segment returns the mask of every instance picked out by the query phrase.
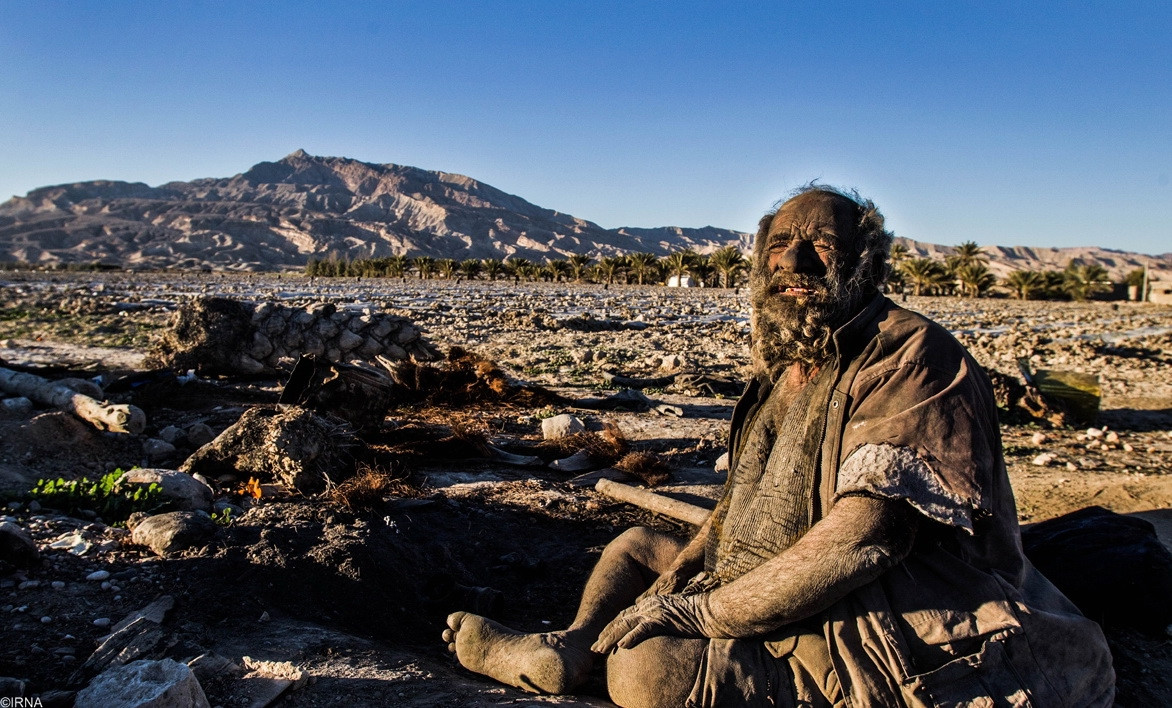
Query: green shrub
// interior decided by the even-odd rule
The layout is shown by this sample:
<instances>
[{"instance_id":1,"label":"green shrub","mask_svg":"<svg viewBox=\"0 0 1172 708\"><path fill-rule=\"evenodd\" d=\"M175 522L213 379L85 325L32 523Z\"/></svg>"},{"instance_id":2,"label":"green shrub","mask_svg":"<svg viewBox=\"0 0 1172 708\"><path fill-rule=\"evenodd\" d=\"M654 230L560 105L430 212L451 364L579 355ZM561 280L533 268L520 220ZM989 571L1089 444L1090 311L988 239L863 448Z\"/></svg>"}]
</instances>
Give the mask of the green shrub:
<instances>
[{"instance_id":1,"label":"green shrub","mask_svg":"<svg viewBox=\"0 0 1172 708\"><path fill-rule=\"evenodd\" d=\"M121 486L117 483L125 473L122 469L117 469L93 481L84 477L77 480L67 480L60 478L54 480L40 479L27 495L42 504L70 515L76 515L83 510L92 511L109 524L123 523L132 513L139 512L155 513L164 509L168 503L159 484Z\"/></svg>"}]
</instances>

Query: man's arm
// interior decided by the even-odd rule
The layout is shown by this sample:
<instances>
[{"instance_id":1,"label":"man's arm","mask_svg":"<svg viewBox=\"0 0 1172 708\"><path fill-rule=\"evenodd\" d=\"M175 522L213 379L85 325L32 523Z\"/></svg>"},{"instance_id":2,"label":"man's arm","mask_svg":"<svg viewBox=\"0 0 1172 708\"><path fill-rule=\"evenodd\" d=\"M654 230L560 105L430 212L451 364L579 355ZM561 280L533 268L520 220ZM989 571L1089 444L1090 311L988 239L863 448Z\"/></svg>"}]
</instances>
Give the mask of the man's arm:
<instances>
[{"instance_id":1,"label":"man's arm","mask_svg":"<svg viewBox=\"0 0 1172 708\"><path fill-rule=\"evenodd\" d=\"M680 592L687 582L704 568L705 552L714 517L718 511L714 511L700 528L694 537L681 551L673 562L639 598L657 595L667 595ZM719 502L717 510L726 503L726 497Z\"/></svg>"},{"instance_id":2,"label":"man's arm","mask_svg":"<svg viewBox=\"0 0 1172 708\"><path fill-rule=\"evenodd\" d=\"M740 638L757 636L817 613L878 576L901 561L910 552L915 536L918 515L904 502L856 495L841 498L830 513L790 548L732 582L709 593L647 597L621 613L603 631L592 649L603 654L616 646L627 649L652 636L667 635L691 637Z\"/></svg>"}]
</instances>

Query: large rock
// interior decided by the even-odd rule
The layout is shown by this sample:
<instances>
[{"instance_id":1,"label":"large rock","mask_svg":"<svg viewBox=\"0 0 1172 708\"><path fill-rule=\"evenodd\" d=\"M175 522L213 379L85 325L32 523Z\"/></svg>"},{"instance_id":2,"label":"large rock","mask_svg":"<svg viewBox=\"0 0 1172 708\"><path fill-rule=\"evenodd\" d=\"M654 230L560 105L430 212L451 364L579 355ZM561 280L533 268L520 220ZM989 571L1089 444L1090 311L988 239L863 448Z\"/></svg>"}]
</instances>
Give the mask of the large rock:
<instances>
[{"instance_id":1,"label":"large rock","mask_svg":"<svg viewBox=\"0 0 1172 708\"><path fill-rule=\"evenodd\" d=\"M318 493L330 483L338 483L354 473L354 461L348 450L359 443L352 430L340 420L319 416L308 410L297 406L283 406L278 409L255 407L245 412L238 421L210 443L200 448L179 467L182 471L214 479L224 474L231 474L243 479L254 477L262 481L277 481L306 494Z\"/></svg>"},{"instance_id":2,"label":"large rock","mask_svg":"<svg viewBox=\"0 0 1172 708\"><path fill-rule=\"evenodd\" d=\"M7 521L0 523L0 560L18 567L27 568L36 565L40 559L39 551L35 543L25 530L15 523Z\"/></svg>"},{"instance_id":3,"label":"large rock","mask_svg":"<svg viewBox=\"0 0 1172 708\"><path fill-rule=\"evenodd\" d=\"M133 529L131 538L134 543L150 547L157 555L168 555L190 548L205 545L215 537L217 530L215 523L205 514L197 512L179 511L150 516L138 523Z\"/></svg>"},{"instance_id":4,"label":"large rock","mask_svg":"<svg viewBox=\"0 0 1172 708\"><path fill-rule=\"evenodd\" d=\"M191 669L186 665L170 659L156 660L141 660L111 669L99 675L84 689L77 694L74 704L75 708L198 708L211 708L202 688Z\"/></svg>"},{"instance_id":5,"label":"large rock","mask_svg":"<svg viewBox=\"0 0 1172 708\"><path fill-rule=\"evenodd\" d=\"M212 508L214 491L206 484L183 472L167 469L146 468L129 470L118 482L123 485L133 484L140 485L158 484L162 489L162 494L181 510L193 511L200 510L207 511Z\"/></svg>"}]
</instances>

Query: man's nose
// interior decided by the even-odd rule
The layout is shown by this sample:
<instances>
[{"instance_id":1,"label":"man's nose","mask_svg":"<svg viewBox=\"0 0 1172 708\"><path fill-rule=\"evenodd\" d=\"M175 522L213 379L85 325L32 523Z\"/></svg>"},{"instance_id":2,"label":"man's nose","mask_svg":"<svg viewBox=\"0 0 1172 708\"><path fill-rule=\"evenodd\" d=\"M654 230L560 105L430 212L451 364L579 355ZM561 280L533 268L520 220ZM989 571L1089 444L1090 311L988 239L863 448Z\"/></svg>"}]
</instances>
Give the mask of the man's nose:
<instances>
[{"instance_id":1,"label":"man's nose","mask_svg":"<svg viewBox=\"0 0 1172 708\"><path fill-rule=\"evenodd\" d=\"M824 274L826 268L818 256L812 242L804 239L795 239L783 250L779 253L774 264L774 271L781 270L792 273L818 275Z\"/></svg>"}]
</instances>

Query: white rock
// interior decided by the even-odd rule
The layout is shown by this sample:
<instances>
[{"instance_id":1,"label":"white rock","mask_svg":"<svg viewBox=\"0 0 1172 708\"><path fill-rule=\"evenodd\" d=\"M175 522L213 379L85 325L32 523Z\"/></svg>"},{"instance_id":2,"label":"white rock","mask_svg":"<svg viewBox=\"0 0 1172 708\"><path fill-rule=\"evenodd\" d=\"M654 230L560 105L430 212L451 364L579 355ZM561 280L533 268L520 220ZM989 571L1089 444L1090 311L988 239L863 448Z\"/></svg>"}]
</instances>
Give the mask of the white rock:
<instances>
[{"instance_id":1,"label":"white rock","mask_svg":"<svg viewBox=\"0 0 1172 708\"><path fill-rule=\"evenodd\" d=\"M110 626L112 622L111 618L104 617L93 620L93 625L100 628L104 628Z\"/></svg>"},{"instance_id":2,"label":"white rock","mask_svg":"<svg viewBox=\"0 0 1172 708\"><path fill-rule=\"evenodd\" d=\"M670 354L662 357L659 364L660 369L666 371L673 371L682 368L684 364L684 360L679 354Z\"/></svg>"},{"instance_id":3,"label":"white rock","mask_svg":"<svg viewBox=\"0 0 1172 708\"><path fill-rule=\"evenodd\" d=\"M1086 429L1085 435L1090 439L1096 439L1102 437L1104 433L1101 429L1095 428L1094 427Z\"/></svg>"},{"instance_id":4,"label":"white rock","mask_svg":"<svg viewBox=\"0 0 1172 708\"><path fill-rule=\"evenodd\" d=\"M727 472L729 469L730 460L729 453L725 452L719 457L717 459L714 464L714 472Z\"/></svg>"},{"instance_id":5,"label":"white rock","mask_svg":"<svg viewBox=\"0 0 1172 708\"><path fill-rule=\"evenodd\" d=\"M1054 461L1055 457L1052 453L1041 453L1032 460L1032 464L1039 466L1045 466Z\"/></svg>"},{"instance_id":6,"label":"white rock","mask_svg":"<svg viewBox=\"0 0 1172 708\"><path fill-rule=\"evenodd\" d=\"M89 573L86 577L86 580L91 581L107 581L110 577L110 573L105 570L100 570Z\"/></svg>"},{"instance_id":7,"label":"white rock","mask_svg":"<svg viewBox=\"0 0 1172 708\"><path fill-rule=\"evenodd\" d=\"M211 708L203 690L191 669L186 665L170 659L157 660L141 660L107 670L98 676L84 689L77 694L74 704L75 708L107 708L114 705L123 708Z\"/></svg>"},{"instance_id":8,"label":"white rock","mask_svg":"<svg viewBox=\"0 0 1172 708\"><path fill-rule=\"evenodd\" d=\"M584 450L579 451L568 457L553 461L548 466L552 468L564 472L578 472L590 469L597 466L592 460L588 452Z\"/></svg>"},{"instance_id":9,"label":"white rock","mask_svg":"<svg viewBox=\"0 0 1172 708\"><path fill-rule=\"evenodd\" d=\"M154 483L161 485L164 496L174 501L181 510L211 510L214 495L210 487L206 484L185 473L174 470L164 469L145 468L130 470L121 479L119 484L132 484L147 485Z\"/></svg>"},{"instance_id":10,"label":"white rock","mask_svg":"<svg viewBox=\"0 0 1172 708\"><path fill-rule=\"evenodd\" d=\"M1039 431L1034 433L1031 437L1031 441L1033 445L1038 446L1043 444L1047 439L1045 433Z\"/></svg>"},{"instance_id":11,"label":"white rock","mask_svg":"<svg viewBox=\"0 0 1172 708\"><path fill-rule=\"evenodd\" d=\"M585 427L582 421L576 417L570 414L559 414L542 420L542 431L544 440L554 440L585 431Z\"/></svg>"},{"instance_id":12,"label":"white rock","mask_svg":"<svg viewBox=\"0 0 1172 708\"><path fill-rule=\"evenodd\" d=\"M1111 432L1107 432L1104 438L1105 442L1110 443L1118 443L1120 439L1118 434L1114 431L1109 431Z\"/></svg>"}]
</instances>

